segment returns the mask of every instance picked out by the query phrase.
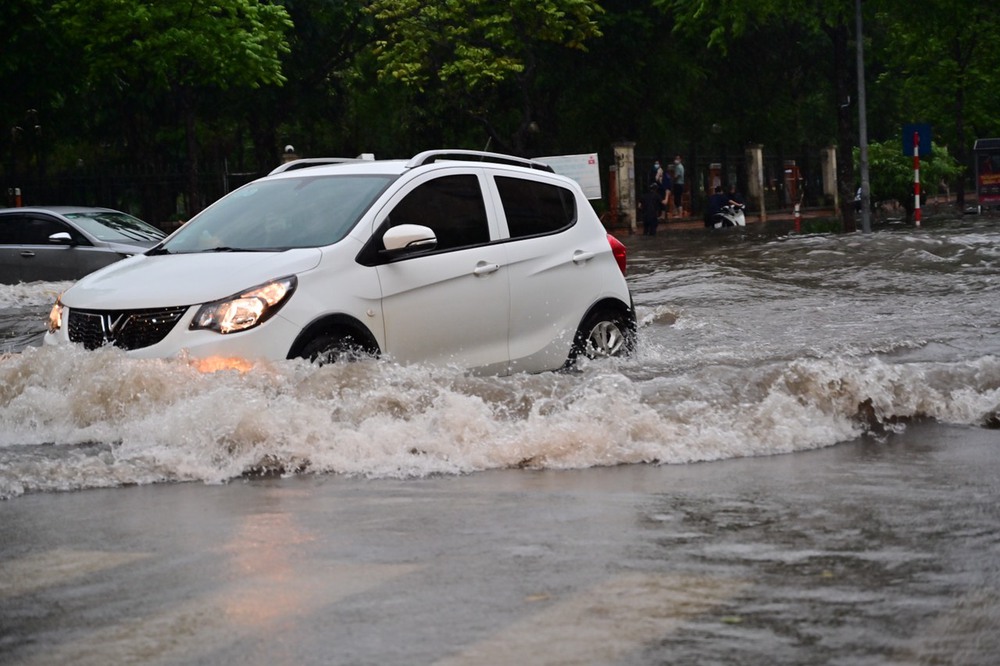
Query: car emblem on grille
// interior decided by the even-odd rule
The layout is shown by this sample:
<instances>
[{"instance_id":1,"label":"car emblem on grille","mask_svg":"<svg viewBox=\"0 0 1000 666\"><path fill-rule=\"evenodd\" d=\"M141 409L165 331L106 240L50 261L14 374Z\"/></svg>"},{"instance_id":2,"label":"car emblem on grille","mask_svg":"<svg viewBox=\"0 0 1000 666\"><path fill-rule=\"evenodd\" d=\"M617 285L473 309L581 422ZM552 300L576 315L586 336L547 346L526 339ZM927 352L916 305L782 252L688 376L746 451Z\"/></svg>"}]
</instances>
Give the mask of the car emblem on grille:
<instances>
[{"instance_id":1,"label":"car emblem on grille","mask_svg":"<svg viewBox=\"0 0 1000 666\"><path fill-rule=\"evenodd\" d=\"M108 313L101 317L102 326L106 334L114 334L126 318L126 313Z\"/></svg>"}]
</instances>

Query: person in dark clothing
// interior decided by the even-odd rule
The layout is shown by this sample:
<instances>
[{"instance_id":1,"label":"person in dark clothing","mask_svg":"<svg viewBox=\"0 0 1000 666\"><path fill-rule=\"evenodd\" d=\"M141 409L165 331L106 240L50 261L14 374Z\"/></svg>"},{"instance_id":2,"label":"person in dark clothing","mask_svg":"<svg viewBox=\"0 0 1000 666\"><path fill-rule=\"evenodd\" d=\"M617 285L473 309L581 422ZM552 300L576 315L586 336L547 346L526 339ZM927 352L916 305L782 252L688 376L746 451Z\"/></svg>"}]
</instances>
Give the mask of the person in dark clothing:
<instances>
[{"instance_id":1,"label":"person in dark clothing","mask_svg":"<svg viewBox=\"0 0 1000 666\"><path fill-rule=\"evenodd\" d=\"M709 228L714 227L717 215L721 212L723 206L727 205L728 201L728 197L724 194L721 186L716 186L713 194L709 196L707 203L705 216L704 220L705 226Z\"/></svg>"},{"instance_id":2,"label":"person in dark clothing","mask_svg":"<svg viewBox=\"0 0 1000 666\"><path fill-rule=\"evenodd\" d=\"M729 186L729 190L727 196L727 200L729 204L735 206L740 206L745 204L744 200L742 196L738 191L734 184Z\"/></svg>"},{"instance_id":3,"label":"person in dark clothing","mask_svg":"<svg viewBox=\"0 0 1000 666\"><path fill-rule=\"evenodd\" d=\"M661 169L657 180L658 190L661 200L661 215L665 217L669 207L669 200L672 193L672 180L668 170Z\"/></svg>"},{"instance_id":4,"label":"person in dark clothing","mask_svg":"<svg viewBox=\"0 0 1000 666\"><path fill-rule=\"evenodd\" d=\"M659 184L654 181L650 185L647 191L640 200L639 206L642 217L644 235L655 235L662 207L662 199L659 190Z\"/></svg>"}]
</instances>

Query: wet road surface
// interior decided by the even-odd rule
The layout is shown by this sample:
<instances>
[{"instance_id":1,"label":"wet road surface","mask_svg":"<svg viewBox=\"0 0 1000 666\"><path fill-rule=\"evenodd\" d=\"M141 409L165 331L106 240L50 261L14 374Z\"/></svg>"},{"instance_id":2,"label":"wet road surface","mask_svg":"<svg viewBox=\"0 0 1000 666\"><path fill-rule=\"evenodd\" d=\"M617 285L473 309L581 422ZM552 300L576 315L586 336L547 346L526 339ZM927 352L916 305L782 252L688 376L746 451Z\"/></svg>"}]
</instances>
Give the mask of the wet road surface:
<instances>
[{"instance_id":1,"label":"wet road surface","mask_svg":"<svg viewBox=\"0 0 1000 666\"><path fill-rule=\"evenodd\" d=\"M995 628L1000 620L1000 432L923 423L880 441L863 440L813 452L677 466L636 465L574 471L512 470L411 480L373 480L324 475L234 482L225 485L181 484L31 495L0 504L0 651L6 664L210 663L383 664L641 664L664 663L789 664L992 664L1000 647Z\"/></svg>"},{"instance_id":2,"label":"wet road surface","mask_svg":"<svg viewBox=\"0 0 1000 666\"><path fill-rule=\"evenodd\" d=\"M586 364L577 372L481 379L455 370L368 363L320 367L291 362L212 372L184 360L138 361L113 350L39 349L36 345L58 283L0 287L0 537L0 662L7 664L994 664L1000 651L1000 512L998 508L1000 392L1000 234L996 220L977 217L861 235L791 237L752 229L736 234L679 233L630 239L630 280L640 320L640 348L634 359ZM284 470L281 477L254 478L262 470Z\"/></svg>"}]
</instances>

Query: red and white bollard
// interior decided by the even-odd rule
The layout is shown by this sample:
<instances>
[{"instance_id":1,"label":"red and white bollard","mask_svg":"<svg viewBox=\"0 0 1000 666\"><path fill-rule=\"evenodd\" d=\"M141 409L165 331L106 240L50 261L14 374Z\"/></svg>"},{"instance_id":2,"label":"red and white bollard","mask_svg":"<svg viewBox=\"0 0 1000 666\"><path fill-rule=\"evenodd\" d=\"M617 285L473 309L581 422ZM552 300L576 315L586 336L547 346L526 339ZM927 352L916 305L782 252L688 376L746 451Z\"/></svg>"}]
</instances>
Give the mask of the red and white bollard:
<instances>
[{"instance_id":1,"label":"red and white bollard","mask_svg":"<svg viewBox=\"0 0 1000 666\"><path fill-rule=\"evenodd\" d=\"M920 178L919 174L920 170L919 149L919 133L914 131L913 142L914 174L914 218L916 227L920 227L921 223Z\"/></svg>"},{"instance_id":2,"label":"red and white bollard","mask_svg":"<svg viewBox=\"0 0 1000 666\"><path fill-rule=\"evenodd\" d=\"M800 203L796 203L794 206L794 227L795 233L801 233L801 220Z\"/></svg>"}]
</instances>

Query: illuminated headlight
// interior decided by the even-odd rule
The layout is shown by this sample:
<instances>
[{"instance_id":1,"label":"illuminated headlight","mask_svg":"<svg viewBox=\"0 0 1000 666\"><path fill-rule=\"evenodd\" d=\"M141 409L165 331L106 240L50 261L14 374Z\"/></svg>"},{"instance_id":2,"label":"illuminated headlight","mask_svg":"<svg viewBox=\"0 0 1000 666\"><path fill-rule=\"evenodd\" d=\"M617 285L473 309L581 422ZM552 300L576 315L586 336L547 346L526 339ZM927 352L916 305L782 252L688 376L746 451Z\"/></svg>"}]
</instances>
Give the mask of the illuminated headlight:
<instances>
[{"instance_id":1,"label":"illuminated headlight","mask_svg":"<svg viewBox=\"0 0 1000 666\"><path fill-rule=\"evenodd\" d=\"M61 302L61 297L56 299L57 300L50 311L48 321L48 329L51 334L61 329L62 326L64 307Z\"/></svg>"},{"instance_id":2,"label":"illuminated headlight","mask_svg":"<svg viewBox=\"0 0 1000 666\"><path fill-rule=\"evenodd\" d=\"M289 276L255 287L237 295L201 306L190 325L191 330L206 329L225 334L250 329L262 323L275 314L289 298L296 288L297 280L296 276Z\"/></svg>"}]
</instances>

